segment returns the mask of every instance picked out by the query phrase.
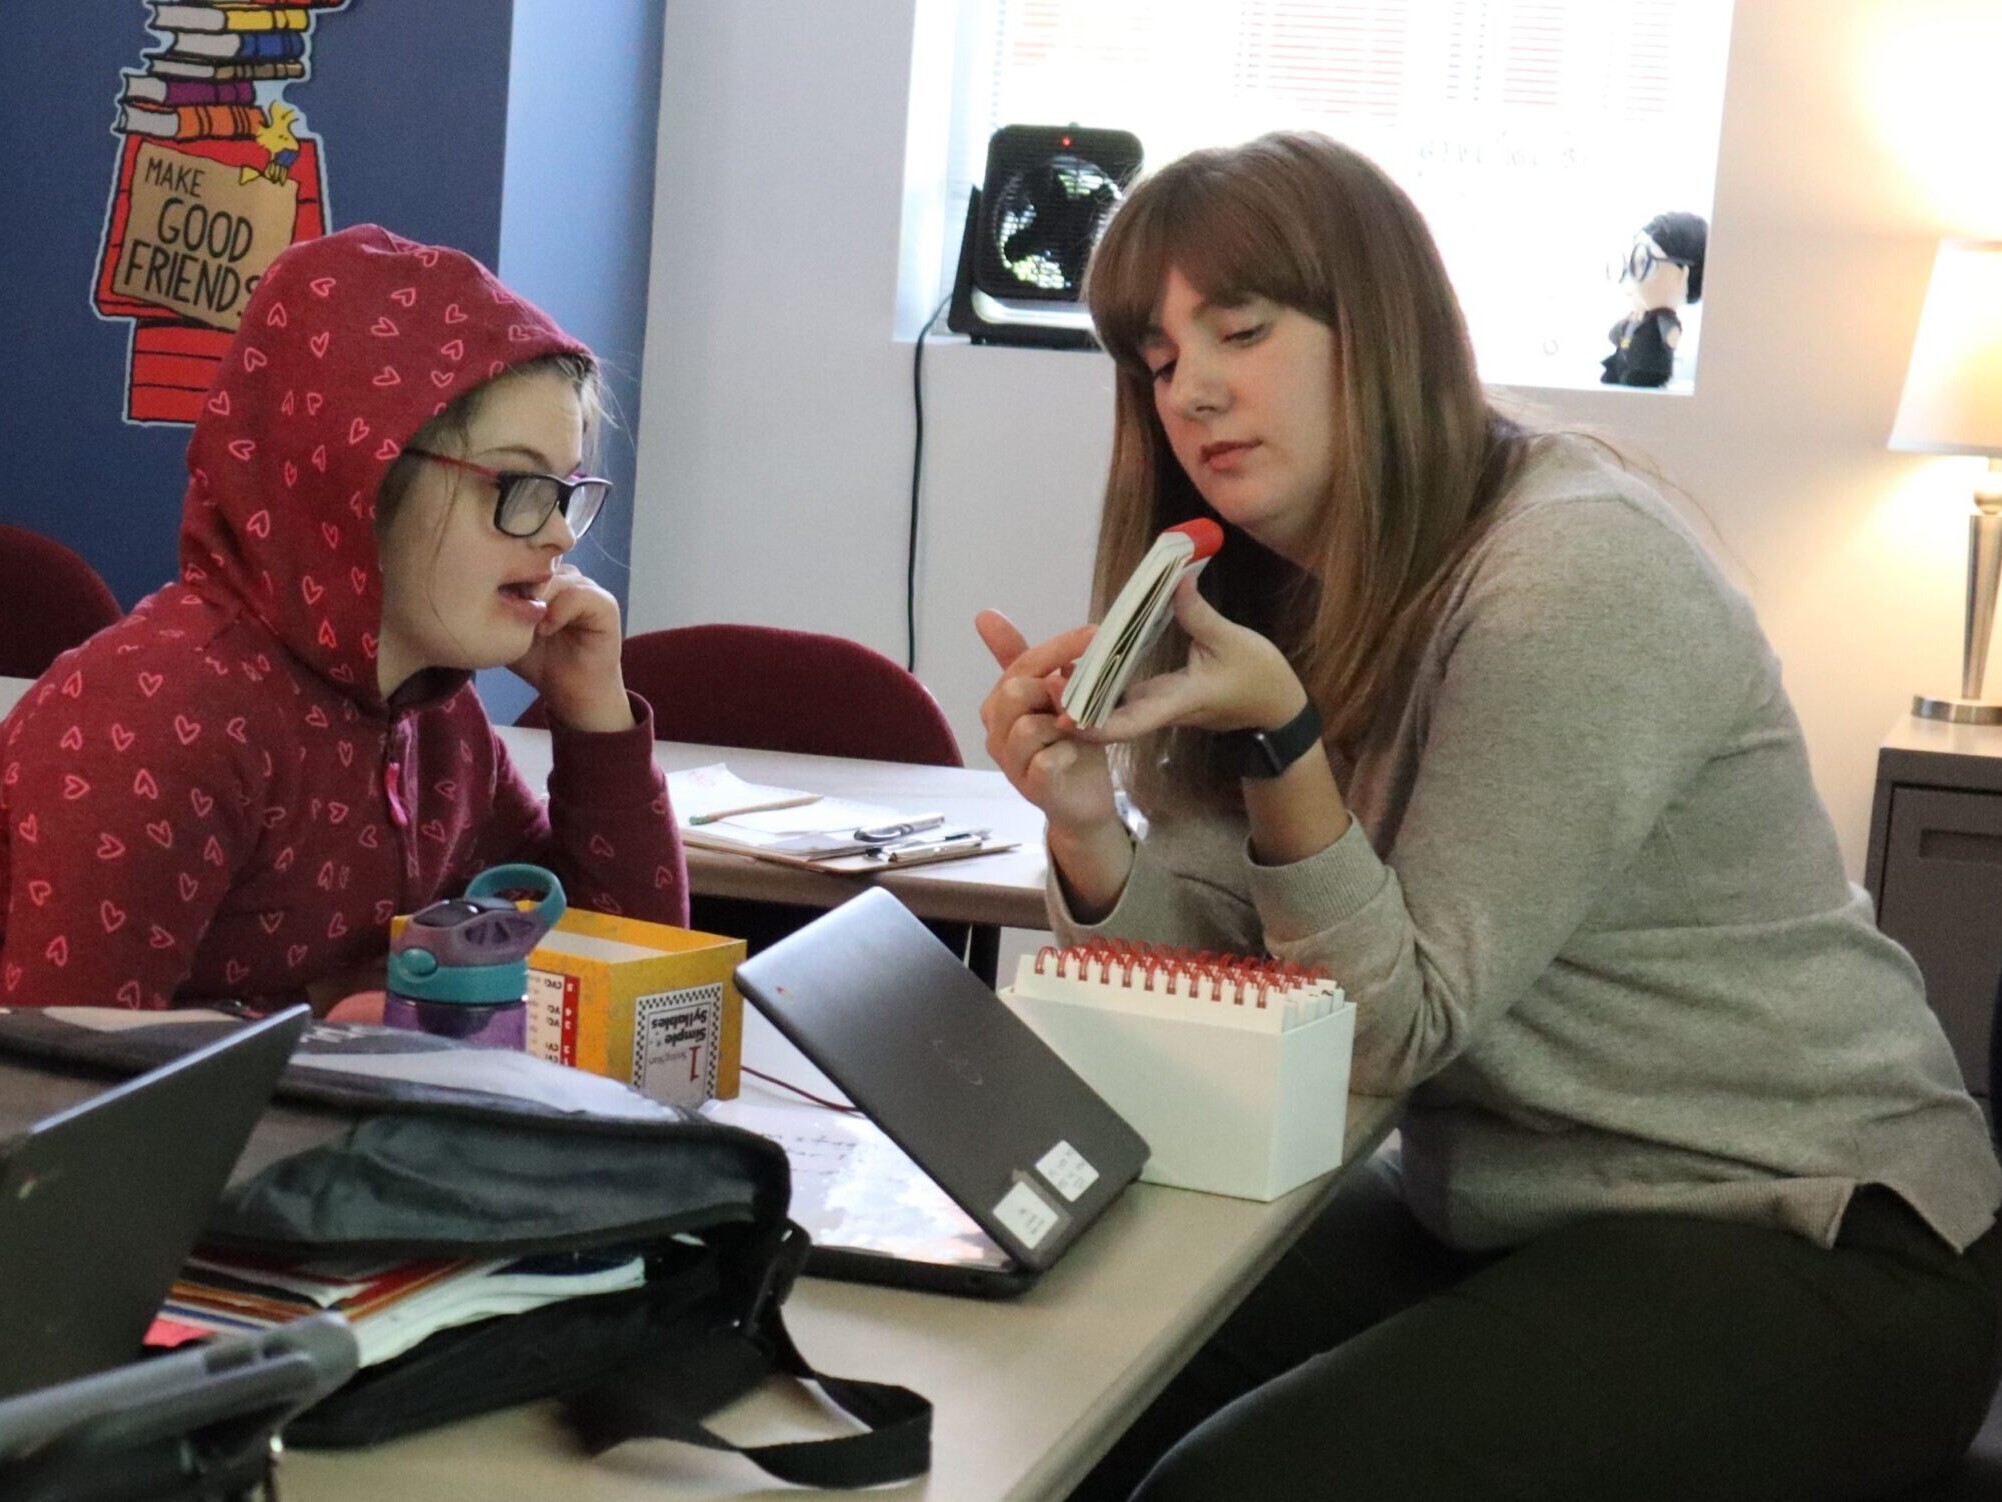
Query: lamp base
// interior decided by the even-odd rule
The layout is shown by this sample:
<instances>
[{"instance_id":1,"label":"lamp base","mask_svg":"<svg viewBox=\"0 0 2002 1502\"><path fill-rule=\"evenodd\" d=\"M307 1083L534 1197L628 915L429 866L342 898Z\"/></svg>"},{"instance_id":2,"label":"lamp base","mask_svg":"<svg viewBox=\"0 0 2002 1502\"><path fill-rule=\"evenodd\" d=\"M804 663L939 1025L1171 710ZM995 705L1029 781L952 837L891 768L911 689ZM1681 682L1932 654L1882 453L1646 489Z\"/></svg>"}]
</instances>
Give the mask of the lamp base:
<instances>
[{"instance_id":1,"label":"lamp base","mask_svg":"<svg viewBox=\"0 0 2002 1502\"><path fill-rule=\"evenodd\" d=\"M1985 725L2002 724L2002 702L1952 697L1933 697L1915 694L1912 713L1918 717L1962 724Z\"/></svg>"}]
</instances>

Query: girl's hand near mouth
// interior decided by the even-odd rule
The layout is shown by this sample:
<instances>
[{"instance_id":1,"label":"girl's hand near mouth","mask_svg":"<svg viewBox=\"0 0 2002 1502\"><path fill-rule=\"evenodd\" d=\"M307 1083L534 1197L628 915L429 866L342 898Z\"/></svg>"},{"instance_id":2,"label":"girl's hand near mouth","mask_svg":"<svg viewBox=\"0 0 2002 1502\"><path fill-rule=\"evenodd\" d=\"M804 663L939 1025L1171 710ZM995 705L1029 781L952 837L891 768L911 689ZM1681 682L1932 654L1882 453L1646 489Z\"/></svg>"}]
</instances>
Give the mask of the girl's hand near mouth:
<instances>
[{"instance_id":1,"label":"girl's hand near mouth","mask_svg":"<svg viewBox=\"0 0 2002 1502\"><path fill-rule=\"evenodd\" d=\"M621 670L622 635L619 608L613 596L570 563L560 563L540 595L546 607L529 650L509 666L540 693L551 716L569 728L593 732L617 732L635 725Z\"/></svg>"}]
</instances>

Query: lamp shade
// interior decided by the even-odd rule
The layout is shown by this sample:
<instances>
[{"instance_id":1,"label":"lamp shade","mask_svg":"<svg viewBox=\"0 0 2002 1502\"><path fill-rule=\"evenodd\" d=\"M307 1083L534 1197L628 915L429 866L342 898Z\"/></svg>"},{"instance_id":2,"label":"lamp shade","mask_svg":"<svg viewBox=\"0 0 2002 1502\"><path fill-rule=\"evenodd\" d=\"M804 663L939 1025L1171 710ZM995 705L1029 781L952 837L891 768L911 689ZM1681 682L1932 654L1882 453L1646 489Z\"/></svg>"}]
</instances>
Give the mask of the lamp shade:
<instances>
[{"instance_id":1,"label":"lamp shade","mask_svg":"<svg viewBox=\"0 0 2002 1502\"><path fill-rule=\"evenodd\" d=\"M1893 450L1947 454L1970 454L2002 459L2002 241L1947 239L1939 245L1889 446Z\"/></svg>"}]
</instances>

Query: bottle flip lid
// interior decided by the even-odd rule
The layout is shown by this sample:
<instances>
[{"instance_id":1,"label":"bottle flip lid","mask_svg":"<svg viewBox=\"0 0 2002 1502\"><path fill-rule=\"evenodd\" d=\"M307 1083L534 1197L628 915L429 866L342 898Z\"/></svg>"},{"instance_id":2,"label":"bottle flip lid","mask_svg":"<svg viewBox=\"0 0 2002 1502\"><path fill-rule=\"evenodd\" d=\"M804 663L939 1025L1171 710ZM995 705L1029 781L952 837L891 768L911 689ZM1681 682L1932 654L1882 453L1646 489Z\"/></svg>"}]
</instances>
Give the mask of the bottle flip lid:
<instances>
[{"instance_id":1,"label":"bottle flip lid","mask_svg":"<svg viewBox=\"0 0 2002 1502\"><path fill-rule=\"evenodd\" d=\"M522 863L491 868L474 878L463 897L440 900L416 913L392 942L388 965L388 991L414 1001L488 1005L522 1001L527 987L527 955L568 908L559 878L542 867ZM524 910L501 892L539 892L534 905Z\"/></svg>"}]
</instances>

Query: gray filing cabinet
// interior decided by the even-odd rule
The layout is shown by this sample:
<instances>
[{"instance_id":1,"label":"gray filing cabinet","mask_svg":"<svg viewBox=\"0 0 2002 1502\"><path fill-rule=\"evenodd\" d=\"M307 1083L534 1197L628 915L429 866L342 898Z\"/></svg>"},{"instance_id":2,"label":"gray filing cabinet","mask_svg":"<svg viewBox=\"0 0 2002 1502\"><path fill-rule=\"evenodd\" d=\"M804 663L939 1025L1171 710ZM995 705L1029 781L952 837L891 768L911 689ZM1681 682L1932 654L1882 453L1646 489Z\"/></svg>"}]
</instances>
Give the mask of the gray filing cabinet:
<instances>
[{"instance_id":1,"label":"gray filing cabinet","mask_svg":"<svg viewBox=\"0 0 2002 1502\"><path fill-rule=\"evenodd\" d=\"M1942 1020L1972 1092L1987 1099L1989 1026L2002 966L2002 727L1960 726L1908 716L1894 725L1880 748L1866 867L1866 884L1876 904L1880 928L1911 952L1924 976L1930 1002Z\"/></svg>"}]
</instances>

